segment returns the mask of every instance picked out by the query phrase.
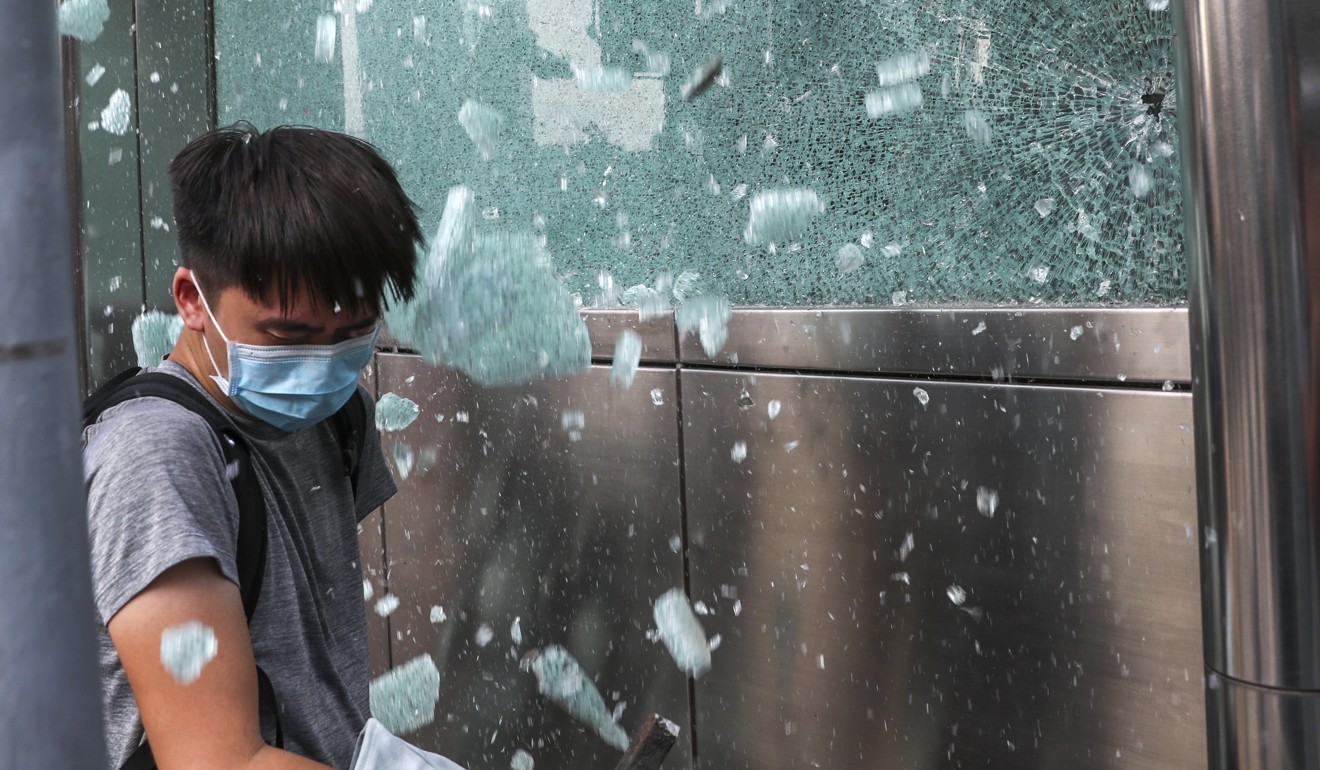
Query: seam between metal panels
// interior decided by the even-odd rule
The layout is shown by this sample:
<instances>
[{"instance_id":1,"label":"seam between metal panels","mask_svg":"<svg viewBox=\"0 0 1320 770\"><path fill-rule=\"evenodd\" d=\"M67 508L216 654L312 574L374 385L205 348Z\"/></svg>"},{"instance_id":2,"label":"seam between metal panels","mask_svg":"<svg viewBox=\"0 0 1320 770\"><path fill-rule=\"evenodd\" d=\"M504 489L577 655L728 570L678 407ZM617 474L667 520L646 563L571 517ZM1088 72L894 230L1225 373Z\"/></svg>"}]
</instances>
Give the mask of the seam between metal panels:
<instances>
[{"instance_id":1,"label":"seam between metal panels","mask_svg":"<svg viewBox=\"0 0 1320 770\"><path fill-rule=\"evenodd\" d=\"M686 471L687 463L685 455L683 398L682 379L683 365L677 363L674 367L675 397L675 412L677 423L678 482L679 494L681 555L683 588L684 594L691 602L691 581L689 551L689 526ZM689 674L687 681L689 731L689 744L693 767L697 766L697 720L695 678Z\"/></svg>"},{"instance_id":2,"label":"seam between metal panels","mask_svg":"<svg viewBox=\"0 0 1320 770\"><path fill-rule=\"evenodd\" d=\"M1171 381L1160 383L1149 381L1122 381L1105 378L1055 378L1020 376L1008 376L998 379L986 374L889 371L885 370L865 371L765 366L732 366L713 364L696 364L688 362L679 365L689 371L737 373L752 376L760 374L824 378L831 377L858 379L910 380L920 382L938 382L977 384L995 386L1026 385L1045 388L1074 388L1168 392L1191 392L1190 384Z\"/></svg>"},{"instance_id":3,"label":"seam between metal panels","mask_svg":"<svg viewBox=\"0 0 1320 770\"><path fill-rule=\"evenodd\" d=\"M140 84L141 71L140 64L140 36L138 24L138 4L136 0L132 4L132 20L130 32L133 57L132 66L133 72L132 81L134 90L132 103L133 111L133 131L136 148L137 183L136 202L138 225L137 231L140 260L140 308L146 308L147 282L148 278L146 265L147 257L146 231L147 227L144 212L145 207L143 181L144 170L143 164L141 96L142 90Z\"/></svg>"},{"instance_id":4,"label":"seam between metal panels","mask_svg":"<svg viewBox=\"0 0 1320 770\"><path fill-rule=\"evenodd\" d=\"M207 91L208 125L209 129L216 129L218 121L218 92L216 62L215 11L214 0L204 0L203 4L204 22L204 53L206 64L205 68L207 81L205 85Z\"/></svg>"}]
</instances>

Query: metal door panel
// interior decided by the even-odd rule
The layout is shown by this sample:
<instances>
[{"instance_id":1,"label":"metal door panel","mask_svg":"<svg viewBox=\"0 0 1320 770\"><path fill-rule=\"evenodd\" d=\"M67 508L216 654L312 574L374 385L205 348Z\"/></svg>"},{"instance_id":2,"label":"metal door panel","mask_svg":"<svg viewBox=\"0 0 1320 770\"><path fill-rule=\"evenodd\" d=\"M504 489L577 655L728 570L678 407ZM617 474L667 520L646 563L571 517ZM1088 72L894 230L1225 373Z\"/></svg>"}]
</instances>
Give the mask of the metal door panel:
<instances>
[{"instance_id":1,"label":"metal door panel","mask_svg":"<svg viewBox=\"0 0 1320 770\"><path fill-rule=\"evenodd\" d=\"M613 360L617 339L624 330L631 330L639 336L643 344L641 360L647 362L676 362L674 316L670 314L641 321L637 310L611 310L589 309L581 312L588 329L591 342L593 359Z\"/></svg>"},{"instance_id":2,"label":"metal door panel","mask_svg":"<svg viewBox=\"0 0 1320 770\"><path fill-rule=\"evenodd\" d=\"M719 642L711 672L695 684L699 766L724 770L794 768L1201 768L1206 760L1190 395L1181 393L824 377L685 370L681 376L692 595L714 611L702 621Z\"/></svg>"},{"instance_id":3,"label":"metal door panel","mask_svg":"<svg viewBox=\"0 0 1320 770\"><path fill-rule=\"evenodd\" d=\"M1211 669L1208 673L1207 698L1210 720L1221 721L1210 729L1210 741L1217 766L1238 770L1309 770L1320 766L1320 732L1315 727L1320 724L1320 693L1259 687L1215 673Z\"/></svg>"},{"instance_id":4,"label":"metal door panel","mask_svg":"<svg viewBox=\"0 0 1320 770\"><path fill-rule=\"evenodd\" d=\"M370 586L369 607L371 601L385 593L386 581L384 544L384 507L382 506L361 521L358 528L363 580ZM368 611L367 623L369 662L371 677L382 675L391 668L389 619ZM369 367L362 372L360 380L377 399L377 374L379 356L376 356Z\"/></svg>"},{"instance_id":5,"label":"metal door panel","mask_svg":"<svg viewBox=\"0 0 1320 770\"><path fill-rule=\"evenodd\" d=\"M1187 383L1191 381L1186 308L1133 308L931 307L909 308L735 309L728 326L729 338L719 355L707 357L695 334L683 335L679 353L685 363L751 366L843 372L957 376L1014 380L1031 379Z\"/></svg>"},{"instance_id":6,"label":"metal door panel","mask_svg":"<svg viewBox=\"0 0 1320 770\"><path fill-rule=\"evenodd\" d=\"M422 415L404 431L383 436L401 492L386 506L385 531L389 589L405 601L389 618L395 666L425 652L431 654L443 675L436 723L408 737L420 746L442 752L468 767L506 767L515 748L529 751L540 770L614 766L620 755L538 694L534 676L519 670L519 659L531 649L557 643L572 651L610 705L624 704L620 722L631 734L652 711L685 725L689 721L686 678L649 637L652 600L683 582L683 566L676 546L682 533L675 371L641 368L630 390L611 389L609 367L597 367L582 376L516 388L482 389L457 373L428 366L412 355L378 355L380 393L403 395L420 405ZM665 764L672 769L690 766L690 754L682 741ZM442 607L446 619L432 623L432 607ZM511 626L517 620L524 643L515 643Z\"/></svg>"}]
</instances>

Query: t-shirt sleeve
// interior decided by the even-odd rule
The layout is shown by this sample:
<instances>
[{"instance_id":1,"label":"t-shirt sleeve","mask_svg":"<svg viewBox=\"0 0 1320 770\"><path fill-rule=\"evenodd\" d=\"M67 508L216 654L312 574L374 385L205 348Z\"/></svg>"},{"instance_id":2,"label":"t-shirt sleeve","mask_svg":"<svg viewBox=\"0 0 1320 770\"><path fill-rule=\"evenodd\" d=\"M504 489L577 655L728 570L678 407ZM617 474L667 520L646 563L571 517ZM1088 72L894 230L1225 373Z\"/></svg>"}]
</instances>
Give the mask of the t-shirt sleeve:
<instances>
[{"instance_id":1,"label":"t-shirt sleeve","mask_svg":"<svg viewBox=\"0 0 1320 770\"><path fill-rule=\"evenodd\" d=\"M225 577L237 584L236 554L238 507L226 470L220 442L203 418L178 405L159 398L138 398L110 409L84 433L84 461L94 598L104 624L166 569L187 560L202 557L214 558Z\"/></svg>"},{"instance_id":2,"label":"t-shirt sleeve","mask_svg":"<svg viewBox=\"0 0 1320 770\"><path fill-rule=\"evenodd\" d=\"M386 462L381 445L381 438L375 424L375 403L365 387L360 386L359 390L366 405L366 424L362 456L359 460L359 473L356 503L356 519L360 521L391 498L398 490Z\"/></svg>"}]
</instances>

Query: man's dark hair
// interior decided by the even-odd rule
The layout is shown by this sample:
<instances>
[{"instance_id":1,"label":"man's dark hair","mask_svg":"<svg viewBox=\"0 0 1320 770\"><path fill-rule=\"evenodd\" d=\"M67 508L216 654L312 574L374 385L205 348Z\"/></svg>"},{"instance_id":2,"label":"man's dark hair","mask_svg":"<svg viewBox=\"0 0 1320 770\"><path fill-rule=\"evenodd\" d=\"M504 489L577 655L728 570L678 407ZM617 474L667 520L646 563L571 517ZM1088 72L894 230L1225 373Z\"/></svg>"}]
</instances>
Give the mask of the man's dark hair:
<instances>
[{"instance_id":1,"label":"man's dark hair","mask_svg":"<svg viewBox=\"0 0 1320 770\"><path fill-rule=\"evenodd\" d=\"M189 143L170 163L175 218L183 265L198 272L202 288L213 302L221 290L238 285L253 299L278 302L285 311L302 291L316 308L333 303L352 312L379 311L388 284L395 299L405 301L413 296L417 248L423 241L414 204L403 191L391 167L369 143L343 134L306 127L281 126L260 132L245 122L211 131Z\"/></svg>"}]
</instances>

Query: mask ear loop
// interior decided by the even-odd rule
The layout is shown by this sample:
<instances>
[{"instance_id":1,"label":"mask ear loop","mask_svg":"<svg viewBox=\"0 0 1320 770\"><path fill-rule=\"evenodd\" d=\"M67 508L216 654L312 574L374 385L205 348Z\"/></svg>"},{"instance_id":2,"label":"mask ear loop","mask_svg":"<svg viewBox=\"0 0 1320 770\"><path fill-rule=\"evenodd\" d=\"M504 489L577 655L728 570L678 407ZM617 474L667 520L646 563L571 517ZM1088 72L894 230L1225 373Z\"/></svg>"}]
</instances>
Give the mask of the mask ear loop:
<instances>
[{"instance_id":1,"label":"mask ear loop","mask_svg":"<svg viewBox=\"0 0 1320 770\"><path fill-rule=\"evenodd\" d=\"M203 331L203 343L215 373L211 378L220 388L225 395L229 395L230 385L228 379L220 375L218 364L209 346L209 342ZM226 343L230 342L215 318L193 272L192 276L194 285L197 289L200 298L210 320Z\"/></svg>"}]
</instances>

